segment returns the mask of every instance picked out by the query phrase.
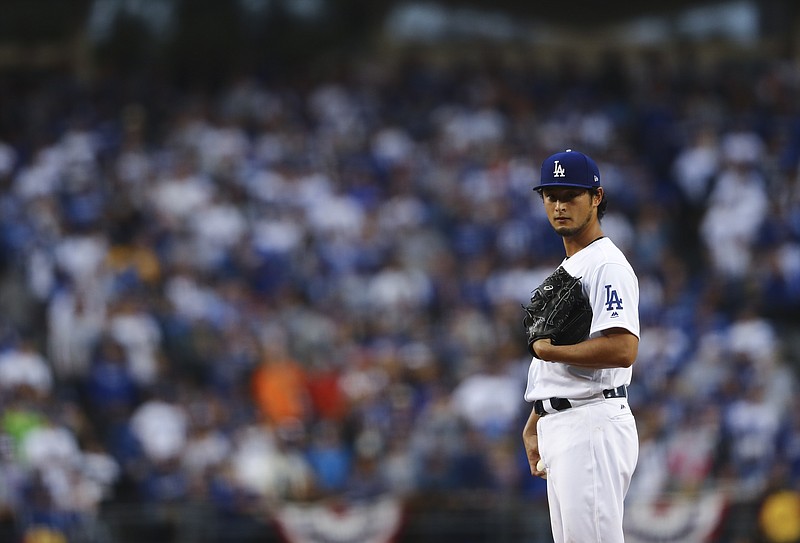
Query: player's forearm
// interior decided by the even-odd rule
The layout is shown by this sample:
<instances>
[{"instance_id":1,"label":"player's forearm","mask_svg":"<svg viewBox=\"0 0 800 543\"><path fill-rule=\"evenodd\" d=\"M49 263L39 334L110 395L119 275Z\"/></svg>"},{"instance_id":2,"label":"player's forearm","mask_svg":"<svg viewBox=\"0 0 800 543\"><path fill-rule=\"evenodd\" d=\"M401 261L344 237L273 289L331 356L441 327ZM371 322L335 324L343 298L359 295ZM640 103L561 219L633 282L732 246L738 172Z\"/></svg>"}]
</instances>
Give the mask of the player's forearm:
<instances>
[{"instance_id":1,"label":"player's forearm","mask_svg":"<svg viewBox=\"0 0 800 543\"><path fill-rule=\"evenodd\" d=\"M533 436L537 435L537 423L539 419L539 415L537 415L533 409L532 409L528 419L523 430L523 439Z\"/></svg>"},{"instance_id":2,"label":"player's forearm","mask_svg":"<svg viewBox=\"0 0 800 543\"><path fill-rule=\"evenodd\" d=\"M599 337L586 340L574 345L552 345L551 340L540 340L535 343L535 349L538 357L544 360L597 369L602 368L628 368L635 362L638 352L638 338L626 331L608 333Z\"/></svg>"}]
</instances>

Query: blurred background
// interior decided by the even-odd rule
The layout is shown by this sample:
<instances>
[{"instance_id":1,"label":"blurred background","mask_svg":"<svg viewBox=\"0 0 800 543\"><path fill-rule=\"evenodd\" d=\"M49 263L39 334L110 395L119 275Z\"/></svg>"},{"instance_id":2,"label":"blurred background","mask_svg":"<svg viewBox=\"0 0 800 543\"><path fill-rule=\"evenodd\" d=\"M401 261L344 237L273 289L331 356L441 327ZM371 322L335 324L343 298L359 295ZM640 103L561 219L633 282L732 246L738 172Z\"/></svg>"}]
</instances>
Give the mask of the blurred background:
<instances>
[{"instance_id":1,"label":"blurred background","mask_svg":"<svg viewBox=\"0 0 800 543\"><path fill-rule=\"evenodd\" d=\"M574 147L596 158L611 203L602 228L628 255L640 279L642 337L630 393L641 440L640 460L625 507L628 542L800 542L800 149L800 5L790 0L607 2L288 0L4 0L0 13L0 541L18 543L416 542L551 542L544 482L530 476L520 436L530 408L522 399L528 364L520 306L563 257L562 241L551 231L535 193L539 164L551 152Z\"/></svg>"}]
</instances>

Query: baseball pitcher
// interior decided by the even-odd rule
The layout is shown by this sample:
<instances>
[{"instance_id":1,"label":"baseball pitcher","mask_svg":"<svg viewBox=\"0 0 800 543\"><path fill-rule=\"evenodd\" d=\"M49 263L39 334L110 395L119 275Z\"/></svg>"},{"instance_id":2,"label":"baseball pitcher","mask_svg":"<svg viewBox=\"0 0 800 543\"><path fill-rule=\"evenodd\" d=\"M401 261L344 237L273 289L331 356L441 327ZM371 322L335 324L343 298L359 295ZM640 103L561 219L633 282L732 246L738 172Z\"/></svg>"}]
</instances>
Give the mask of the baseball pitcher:
<instances>
[{"instance_id":1,"label":"baseball pitcher","mask_svg":"<svg viewBox=\"0 0 800 543\"><path fill-rule=\"evenodd\" d=\"M540 194L551 227L562 237L566 255L560 266L534 290L523 319L528 349L532 355L524 398L533 405L522 435L532 475L546 478L552 530L556 543L623 543L623 503L638 457L638 436L634 418L627 401L627 389L637 355L640 330L638 312L639 294L637 277L622 251L602 233L601 222L607 203L596 163L584 153L569 150L549 156L542 164L540 184L533 189Z\"/></svg>"}]
</instances>

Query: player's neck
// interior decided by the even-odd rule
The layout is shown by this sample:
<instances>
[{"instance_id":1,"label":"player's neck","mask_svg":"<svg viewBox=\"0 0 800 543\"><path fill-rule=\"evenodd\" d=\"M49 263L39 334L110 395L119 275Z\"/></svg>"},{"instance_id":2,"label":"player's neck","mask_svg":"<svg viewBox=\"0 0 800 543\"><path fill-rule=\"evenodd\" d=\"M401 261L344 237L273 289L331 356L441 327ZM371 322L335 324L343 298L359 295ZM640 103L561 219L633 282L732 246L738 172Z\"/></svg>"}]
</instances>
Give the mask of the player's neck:
<instances>
[{"instance_id":1,"label":"player's neck","mask_svg":"<svg viewBox=\"0 0 800 543\"><path fill-rule=\"evenodd\" d=\"M566 256L571 257L576 253L604 236L602 229L600 227L599 223L595 222L591 226L572 236L566 236L562 238L563 240Z\"/></svg>"}]
</instances>

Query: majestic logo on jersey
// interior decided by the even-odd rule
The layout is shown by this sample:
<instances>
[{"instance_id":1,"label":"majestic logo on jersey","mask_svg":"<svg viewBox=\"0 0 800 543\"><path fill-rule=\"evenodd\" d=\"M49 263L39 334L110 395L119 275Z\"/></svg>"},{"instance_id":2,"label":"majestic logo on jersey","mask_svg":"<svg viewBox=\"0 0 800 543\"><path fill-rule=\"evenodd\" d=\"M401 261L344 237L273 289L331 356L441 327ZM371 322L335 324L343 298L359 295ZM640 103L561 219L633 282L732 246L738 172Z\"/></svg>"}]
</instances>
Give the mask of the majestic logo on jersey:
<instances>
[{"instance_id":1,"label":"majestic logo on jersey","mask_svg":"<svg viewBox=\"0 0 800 543\"><path fill-rule=\"evenodd\" d=\"M553 176L556 177L565 177L565 171L564 167L559 164L560 161L556 160L554 163L554 167Z\"/></svg>"},{"instance_id":2,"label":"majestic logo on jersey","mask_svg":"<svg viewBox=\"0 0 800 543\"><path fill-rule=\"evenodd\" d=\"M612 289L612 285L605 285L606 298L605 305L607 311L613 311L611 317L614 318L619 316L618 310L623 310L623 300L619 295L616 289Z\"/></svg>"}]
</instances>

